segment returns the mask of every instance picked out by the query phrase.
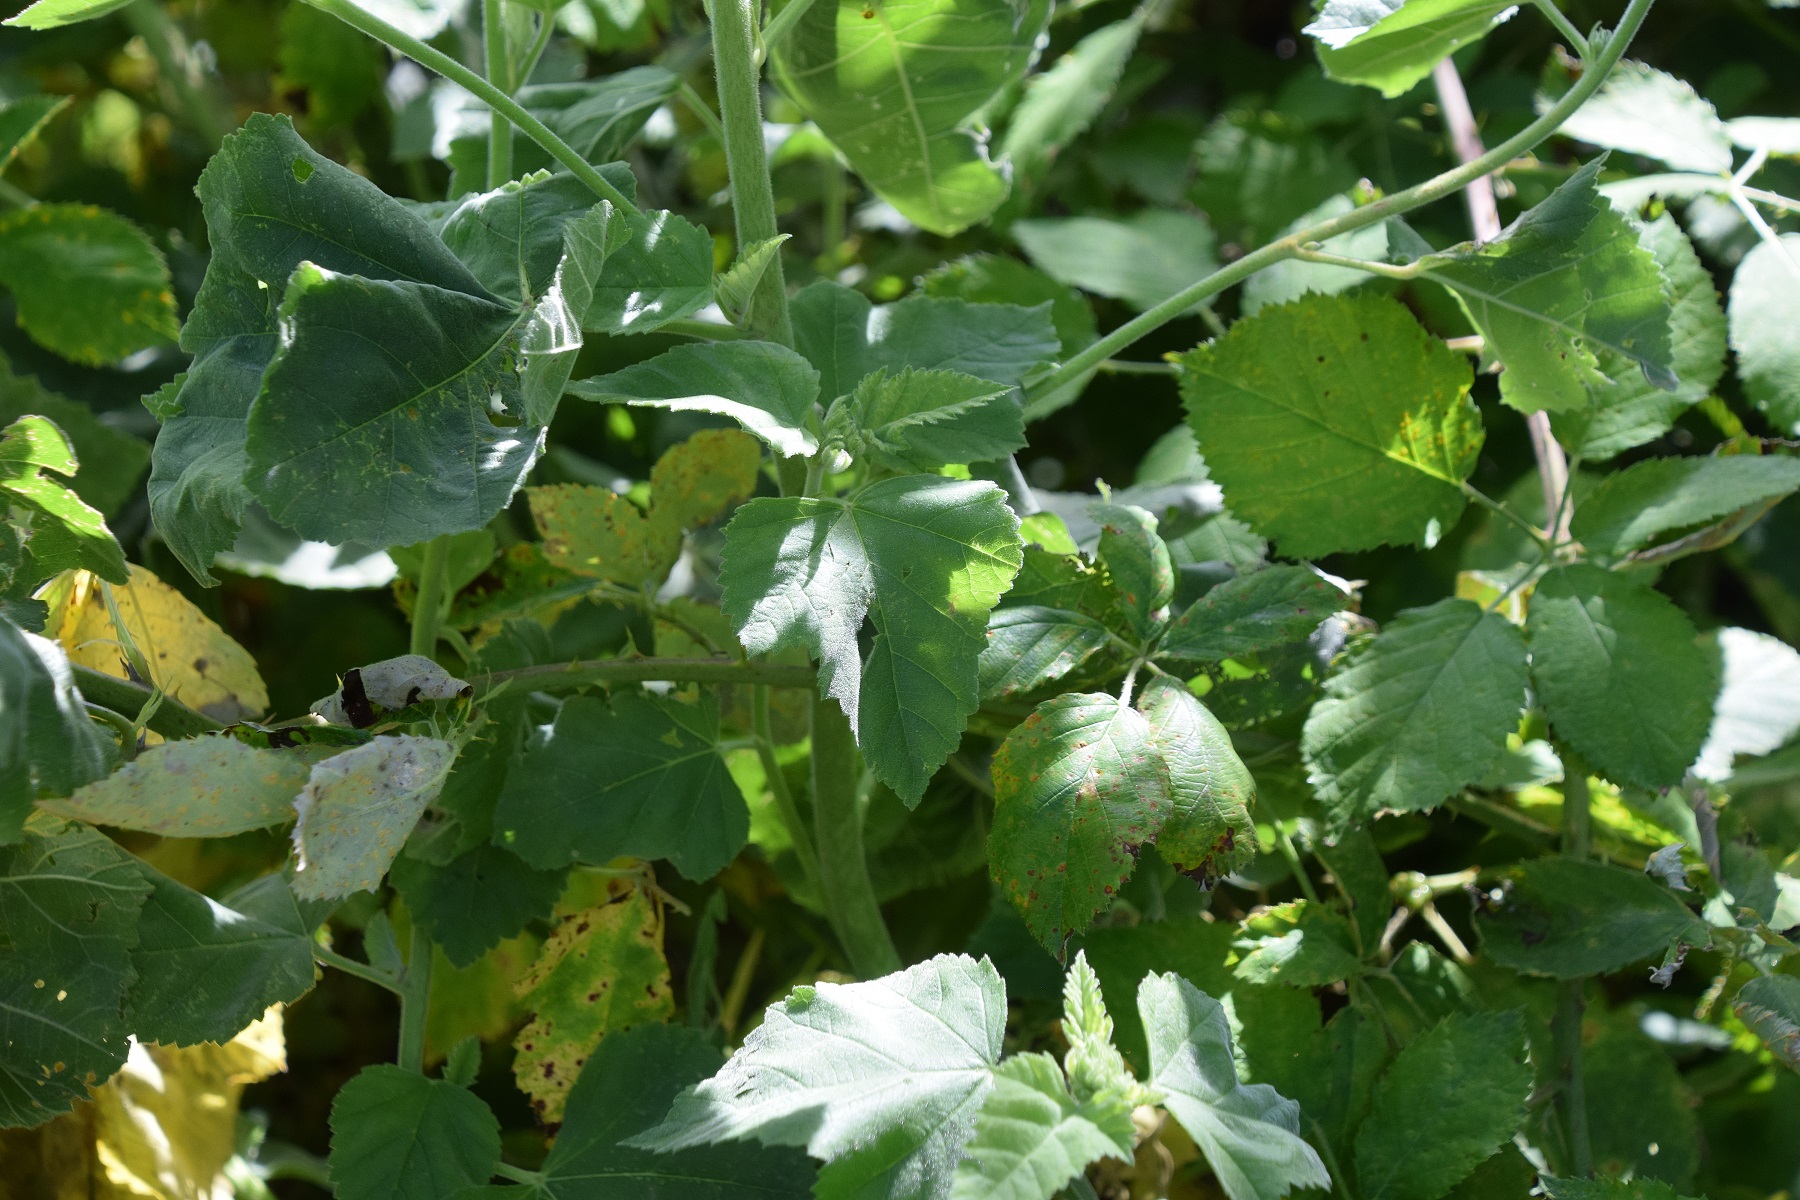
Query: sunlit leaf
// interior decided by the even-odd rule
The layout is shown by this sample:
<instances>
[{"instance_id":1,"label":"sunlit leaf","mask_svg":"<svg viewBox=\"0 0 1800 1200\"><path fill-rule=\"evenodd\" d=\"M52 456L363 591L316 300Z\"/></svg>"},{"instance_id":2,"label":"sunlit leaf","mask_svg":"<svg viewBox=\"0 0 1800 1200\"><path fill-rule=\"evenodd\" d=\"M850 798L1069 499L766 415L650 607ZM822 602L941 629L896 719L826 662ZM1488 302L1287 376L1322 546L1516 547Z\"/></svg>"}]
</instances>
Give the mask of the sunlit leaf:
<instances>
[{"instance_id":1,"label":"sunlit leaf","mask_svg":"<svg viewBox=\"0 0 1800 1200\"><path fill-rule=\"evenodd\" d=\"M440 792L457 753L453 744L431 738L385 735L314 765L307 783L293 802L299 818L292 835L298 862L293 884L296 896L307 899L330 898L377 887L423 810Z\"/></svg>"}]
</instances>

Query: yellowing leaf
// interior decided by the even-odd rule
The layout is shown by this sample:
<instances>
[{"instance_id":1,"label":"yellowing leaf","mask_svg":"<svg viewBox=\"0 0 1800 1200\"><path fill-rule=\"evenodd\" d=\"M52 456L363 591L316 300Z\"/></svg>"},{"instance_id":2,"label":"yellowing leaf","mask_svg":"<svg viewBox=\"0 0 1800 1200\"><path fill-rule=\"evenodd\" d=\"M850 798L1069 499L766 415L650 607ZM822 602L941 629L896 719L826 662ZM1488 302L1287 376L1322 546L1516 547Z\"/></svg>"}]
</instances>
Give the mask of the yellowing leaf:
<instances>
[{"instance_id":1,"label":"yellowing leaf","mask_svg":"<svg viewBox=\"0 0 1800 1200\"><path fill-rule=\"evenodd\" d=\"M662 923L659 909L642 893L617 880L609 902L569 915L549 937L534 968L517 986L535 1015L516 1038L515 1076L544 1122L560 1121L568 1093L582 1067L605 1035L638 1025L667 1021L674 1013L669 969L662 947Z\"/></svg>"},{"instance_id":2,"label":"yellowing leaf","mask_svg":"<svg viewBox=\"0 0 1800 1200\"><path fill-rule=\"evenodd\" d=\"M131 565L131 582L124 586L107 585L87 571L77 571L56 584L45 597L53 611L46 629L53 632L74 665L86 666L118 678L131 678L125 653L106 603L105 589L109 587L126 632L149 668L152 682L176 700L215 719L228 722L261 715L268 707L267 691L251 655L187 599L144 567Z\"/></svg>"},{"instance_id":3,"label":"yellowing leaf","mask_svg":"<svg viewBox=\"0 0 1800 1200\"><path fill-rule=\"evenodd\" d=\"M455 745L441 740L412 736L382 736L316 764L293 805L299 816L292 837L299 864L292 883L295 896L306 899L334 898L377 886L426 807L440 792L458 753Z\"/></svg>"}]
</instances>

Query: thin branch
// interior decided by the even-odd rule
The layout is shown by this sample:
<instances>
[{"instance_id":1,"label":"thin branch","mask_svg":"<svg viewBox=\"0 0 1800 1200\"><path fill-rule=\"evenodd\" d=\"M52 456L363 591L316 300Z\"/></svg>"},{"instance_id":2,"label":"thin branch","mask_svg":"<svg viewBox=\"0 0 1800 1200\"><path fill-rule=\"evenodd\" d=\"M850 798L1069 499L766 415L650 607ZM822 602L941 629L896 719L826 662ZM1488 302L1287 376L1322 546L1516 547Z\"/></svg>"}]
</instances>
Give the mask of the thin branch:
<instances>
[{"instance_id":1,"label":"thin branch","mask_svg":"<svg viewBox=\"0 0 1800 1200\"><path fill-rule=\"evenodd\" d=\"M1552 0L1534 0L1536 6L1565 39L1578 57L1584 60L1589 52L1588 40Z\"/></svg>"},{"instance_id":2,"label":"thin branch","mask_svg":"<svg viewBox=\"0 0 1800 1200\"><path fill-rule=\"evenodd\" d=\"M680 85L677 95L714 138L723 146L726 140L725 129L719 118L703 98L691 84L684 80Z\"/></svg>"},{"instance_id":3,"label":"thin branch","mask_svg":"<svg viewBox=\"0 0 1800 1200\"><path fill-rule=\"evenodd\" d=\"M403 994L401 983L378 969L322 947L314 946L312 952L315 961L385 989L397 995Z\"/></svg>"}]
</instances>

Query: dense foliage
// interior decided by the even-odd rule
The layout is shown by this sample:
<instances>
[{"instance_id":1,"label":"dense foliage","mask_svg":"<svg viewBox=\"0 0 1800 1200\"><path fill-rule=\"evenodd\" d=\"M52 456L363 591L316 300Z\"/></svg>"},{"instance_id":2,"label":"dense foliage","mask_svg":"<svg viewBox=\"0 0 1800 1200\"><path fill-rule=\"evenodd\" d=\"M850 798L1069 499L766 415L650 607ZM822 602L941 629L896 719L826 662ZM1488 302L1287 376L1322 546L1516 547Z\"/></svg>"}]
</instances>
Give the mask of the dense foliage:
<instances>
[{"instance_id":1,"label":"dense foliage","mask_svg":"<svg viewBox=\"0 0 1800 1200\"><path fill-rule=\"evenodd\" d=\"M884 1198L1770 1199L1800 1192L1800 324L1800 25L1782 0L1319 0L785 0L179 0L35 0L0 35L0 393L0 1181L21 1196Z\"/></svg>"}]
</instances>

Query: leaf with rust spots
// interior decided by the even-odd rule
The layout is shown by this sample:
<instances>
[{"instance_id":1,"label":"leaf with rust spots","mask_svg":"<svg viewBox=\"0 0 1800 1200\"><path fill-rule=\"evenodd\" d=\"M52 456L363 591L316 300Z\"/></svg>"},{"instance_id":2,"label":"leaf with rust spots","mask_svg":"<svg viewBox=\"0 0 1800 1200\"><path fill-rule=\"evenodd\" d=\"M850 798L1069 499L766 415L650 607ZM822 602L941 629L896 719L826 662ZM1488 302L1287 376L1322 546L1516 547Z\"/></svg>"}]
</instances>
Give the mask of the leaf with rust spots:
<instances>
[{"instance_id":1,"label":"leaf with rust spots","mask_svg":"<svg viewBox=\"0 0 1800 1200\"><path fill-rule=\"evenodd\" d=\"M515 1077L544 1122L561 1121L567 1096L585 1062L606 1035L635 1026L668 1021L675 1012L669 967L663 952L661 916L645 894L628 888L603 905L571 914L552 932L532 970L520 982L517 989L535 1015L516 1038Z\"/></svg>"},{"instance_id":2,"label":"leaf with rust spots","mask_svg":"<svg viewBox=\"0 0 1800 1200\"><path fill-rule=\"evenodd\" d=\"M1158 534L1158 519L1145 510L1131 505L1094 504L1089 512L1101 527L1097 552L1125 599L1124 612L1133 629L1142 637L1154 633L1174 593L1174 569L1167 546Z\"/></svg>"},{"instance_id":3,"label":"leaf with rust spots","mask_svg":"<svg viewBox=\"0 0 1800 1200\"><path fill-rule=\"evenodd\" d=\"M991 871L1011 901L1023 912L1028 928L1054 953L1060 954L1068 937L1085 930L1134 868L1136 847L1155 838L1172 808L1170 769L1156 747L1151 723L1111 695L1075 693L1048 700L1009 735L994 758L995 812L989 847Z\"/></svg>"}]
</instances>

